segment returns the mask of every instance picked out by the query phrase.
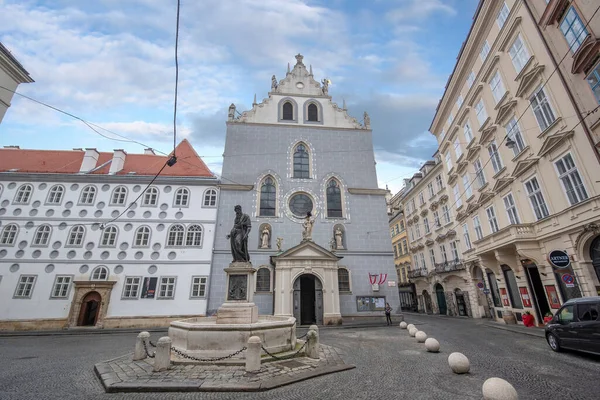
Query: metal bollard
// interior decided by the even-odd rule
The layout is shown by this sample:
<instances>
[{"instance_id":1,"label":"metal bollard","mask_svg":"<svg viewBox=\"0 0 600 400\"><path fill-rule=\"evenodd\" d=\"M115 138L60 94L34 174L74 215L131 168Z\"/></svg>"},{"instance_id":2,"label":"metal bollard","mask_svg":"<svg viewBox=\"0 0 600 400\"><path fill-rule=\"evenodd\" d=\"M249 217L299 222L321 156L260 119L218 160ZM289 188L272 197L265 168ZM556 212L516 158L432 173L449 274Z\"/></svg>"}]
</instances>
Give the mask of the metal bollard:
<instances>
[{"instance_id":1,"label":"metal bollard","mask_svg":"<svg viewBox=\"0 0 600 400\"><path fill-rule=\"evenodd\" d=\"M246 361L245 368L246 372L258 372L261 367L261 347L262 342L259 336L253 336L249 338L247 344L246 357Z\"/></svg>"},{"instance_id":2,"label":"metal bollard","mask_svg":"<svg viewBox=\"0 0 600 400\"><path fill-rule=\"evenodd\" d=\"M319 337L317 332L313 330L310 330L307 335L306 354L309 358L319 359Z\"/></svg>"},{"instance_id":3,"label":"metal bollard","mask_svg":"<svg viewBox=\"0 0 600 400\"><path fill-rule=\"evenodd\" d=\"M161 337L158 341L156 346L156 350L154 362L154 372L164 371L170 369L171 363L171 337Z\"/></svg>"},{"instance_id":4,"label":"metal bollard","mask_svg":"<svg viewBox=\"0 0 600 400\"><path fill-rule=\"evenodd\" d=\"M149 332L143 331L138 334L136 339L135 348L133 358L134 361L142 360L147 357L146 351L144 347L144 341L147 348L149 345L149 340L150 336Z\"/></svg>"}]
</instances>

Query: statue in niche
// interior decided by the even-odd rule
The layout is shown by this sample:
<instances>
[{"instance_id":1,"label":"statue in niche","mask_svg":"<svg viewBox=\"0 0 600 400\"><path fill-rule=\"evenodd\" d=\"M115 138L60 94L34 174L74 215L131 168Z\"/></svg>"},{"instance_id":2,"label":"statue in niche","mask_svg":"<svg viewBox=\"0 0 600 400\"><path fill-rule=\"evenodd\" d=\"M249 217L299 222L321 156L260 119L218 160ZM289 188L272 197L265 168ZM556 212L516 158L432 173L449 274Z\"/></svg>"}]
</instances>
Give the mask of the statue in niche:
<instances>
[{"instance_id":1,"label":"statue in niche","mask_svg":"<svg viewBox=\"0 0 600 400\"><path fill-rule=\"evenodd\" d=\"M343 232L340 227L337 227L335 230L335 239L336 249L340 250L343 249L344 249L343 244Z\"/></svg>"},{"instance_id":2,"label":"statue in niche","mask_svg":"<svg viewBox=\"0 0 600 400\"><path fill-rule=\"evenodd\" d=\"M261 244L260 248L262 249L266 249L270 247L269 245L270 233L268 226L265 226L262 231L261 234Z\"/></svg>"},{"instance_id":3,"label":"statue in niche","mask_svg":"<svg viewBox=\"0 0 600 400\"><path fill-rule=\"evenodd\" d=\"M273 75L272 78L272 84L271 88L274 92L278 87L278 83L275 75Z\"/></svg>"},{"instance_id":4,"label":"statue in niche","mask_svg":"<svg viewBox=\"0 0 600 400\"><path fill-rule=\"evenodd\" d=\"M251 221L248 215L242 213L242 208L239 204L234 207L236 215L233 226L229 235L226 235L227 239L230 239L231 251L233 258L233 262L250 262L250 258L248 250L248 238L251 228Z\"/></svg>"},{"instance_id":5,"label":"statue in niche","mask_svg":"<svg viewBox=\"0 0 600 400\"><path fill-rule=\"evenodd\" d=\"M312 231L314 224L314 220L310 211L308 211L305 219L302 224L303 228L302 237L303 241L312 240Z\"/></svg>"},{"instance_id":6,"label":"statue in niche","mask_svg":"<svg viewBox=\"0 0 600 400\"><path fill-rule=\"evenodd\" d=\"M228 120L231 121L235 119L236 105L232 103L229 107L228 114Z\"/></svg>"},{"instance_id":7,"label":"statue in niche","mask_svg":"<svg viewBox=\"0 0 600 400\"><path fill-rule=\"evenodd\" d=\"M322 85L322 89L323 95L327 96L328 94L328 90L329 80L325 78L321 81Z\"/></svg>"},{"instance_id":8,"label":"statue in niche","mask_svg":"<svg viewBox=\"0 0 600 400\"><path fill-rule=\"evenodd\" d=\"M369 127L370 129L370 117L366 111L364 113L363 123L364 121L364 127L368 129Z\"/></svg>"},{"instance_id":9,"label":"statue in niche","mask_svg":"<svg viewBox=\"0 0 600 400\"><path fill-rule=\"evenodd\" d=\"M277 246L278 251L281 251L282 244L283 240L283 238L279 237L278 236L276 244Z\"/></svg>"}]
</instances>

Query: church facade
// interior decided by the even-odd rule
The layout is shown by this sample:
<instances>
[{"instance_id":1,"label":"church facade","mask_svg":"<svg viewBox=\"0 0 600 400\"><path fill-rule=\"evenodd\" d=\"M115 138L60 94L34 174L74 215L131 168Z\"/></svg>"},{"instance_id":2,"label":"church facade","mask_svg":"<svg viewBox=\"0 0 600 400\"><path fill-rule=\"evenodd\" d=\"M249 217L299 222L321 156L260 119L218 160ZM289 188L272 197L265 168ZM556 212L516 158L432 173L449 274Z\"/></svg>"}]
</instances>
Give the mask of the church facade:
<instances>
[{"instance_id":1,"label":"church facade","mask_svg":"<svg viewBox=\"0 0 600 400\"><path fill-rule=\"evenodd\" d=\"M209 292L208 314L215 313L225 299L227 285L224 269L233 261L228 236L235 218L234 206L239 205L250 217L252 226L248 242L251 263L256 270L254 293L254 301L262 315L294 316L299 324L341 324L343 319L351 319L367 316L383 316L386 302L396 311L399 305L385 197L387 191L378 188L369 117L366 112L362 122L348 115L347 110L333 102L329 92L329 82L326 78L320 83L314 79L312 68L304 65L302 55L297 54L295 66L279 81L273 76L269 96L258 104L255 99L251 110L238 113L233 104L229 108L220 198ZM307 233L307 212L311 214L312 225Z\"/></svg>"}]
</instances>

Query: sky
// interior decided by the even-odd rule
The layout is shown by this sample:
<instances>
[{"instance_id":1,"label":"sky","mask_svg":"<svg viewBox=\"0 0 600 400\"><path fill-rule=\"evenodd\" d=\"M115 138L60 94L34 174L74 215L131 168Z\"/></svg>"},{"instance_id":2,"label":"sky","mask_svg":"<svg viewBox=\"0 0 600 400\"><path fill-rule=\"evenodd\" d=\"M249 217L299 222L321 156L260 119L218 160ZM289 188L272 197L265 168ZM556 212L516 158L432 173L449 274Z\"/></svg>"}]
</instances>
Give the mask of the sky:
<instances>
[{"instance_id":1,"label":"sky","mask_svg":"<svg viewBox=\"0 0 600 400\"><path fill-rule=\"evenodd\" d=\"M177 141L187 137L212 171L219 175L221 171L228 105L234 102L240 111L250 109L255 93L259 102L267 96L273 74L282 80L289 62L293 67L296 53L304 54L304 63L312 65L316 80L331 79L329 93L339 105L345 100L349 114L360 119L365 110L371 117L379 186L397 192L425 160L431 158L437 146L435 138L427 131L461 46L467 35L478 0L295 0L181 0L178 58L179 74ZM95 132L79 121L16 95L0 126L0 145L18 145L22 148L50 149L95 148L103 152L121 148L132 153L142 153L145 146L121 139L109 131L167 153L173 148L173 110L175 71L176 0L54 0L50 1L0 0L0 40L26 68L35 82L20 85L18 92L68 112L108 130L97 128Z\"/></svg>"}]
</instances>

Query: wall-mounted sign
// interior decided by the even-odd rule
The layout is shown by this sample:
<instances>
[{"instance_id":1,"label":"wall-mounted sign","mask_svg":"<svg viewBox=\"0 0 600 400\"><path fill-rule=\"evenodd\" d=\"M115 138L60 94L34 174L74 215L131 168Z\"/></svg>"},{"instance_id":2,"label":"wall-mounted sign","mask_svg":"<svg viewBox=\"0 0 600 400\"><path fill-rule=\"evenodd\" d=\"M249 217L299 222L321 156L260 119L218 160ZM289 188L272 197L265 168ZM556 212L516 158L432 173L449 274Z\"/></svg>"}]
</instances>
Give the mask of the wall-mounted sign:
<instances>
[{"instance_id":1,"label":"wall-mounted sign","mask_svg":"<svg viewBox=\"0 0 600 400\"><path fill-rule=\"evenodd\" d=\"M532 307L531 299L529 295L527 287L519 287L519 289L523 303L524 307Z\"/></svg>"},{"instance_id":2,"label":"wall-mounted sign","mask_svg":"<svg viewBox=\"0 0 600 400\"><path fill-rule=\"evenodd\" d=\"M556 289L557 288L553 285L546 285L545 287L547 296L550 303L551 308L554 309L559 309L561 305L560 302Z\"/></svg>"},{"instance_id":3,"label":"wall-mounted sign","mask_svg":"<svg viewBox=\"0 0 600 400\"><path fill-rule=\"evenodd\" d=\"M477 287L482 290L484 289L484 285L483 282L479 281L477 284Z\"/></svg>"},{"instance_id":4,"label":"wall-mounted sign","mask_svg":"<svg viewBox=\"0 0 600 400\"><path fill-rule=\"evenodd\" d=\"M510 307L510 304L507 292L508 291L504 288L500 288L501 297L503 302L503 305L507 307Z\"/></svg>"},{"instance_id":5,"label":"wall-mounted sign","mask_svg":"<svg viewBox=\"0 0 600 400\"><path fill-rule=\"evenodd\" d=\"M388 281L388 287L394 287L396 286L396 282L394 281Z\"/></svg>"},{"instance_id":6,"label":"wall-mounted sign","mask_svg":"<svg viewBox=\"0 0 600 400\"><path fill-rule=\"evenodd\" d=\"M566 273L561 276L561 280L564 282L566 287L569 288L575 287L574 279L573 275Z\"/></svg>"},{"instance_id":7,"label":"wall-mounted sign","mask_svg":"<svg viewBox=\"0 0 600 400\"><path fill-rule=\"evenodd\" d=\"M157 284L157 277L145 277L144 280L142 288L141 296L139 297L143 298L146 298L151 299L155 297L155 293Z\"/></svg>"},{"instance_id":8,"label":"wall-mounted sign","mask_svg":"<svg viewBox=\"0 0 600 400\"><path fill-rule=\"evenodd\" d=\"M556 268L561 269L566 268L570 266L570 260L569 256L565 251L561 250L552 250L548 255L548 260L551 265Z\"/></svg>"}]
</instances>

